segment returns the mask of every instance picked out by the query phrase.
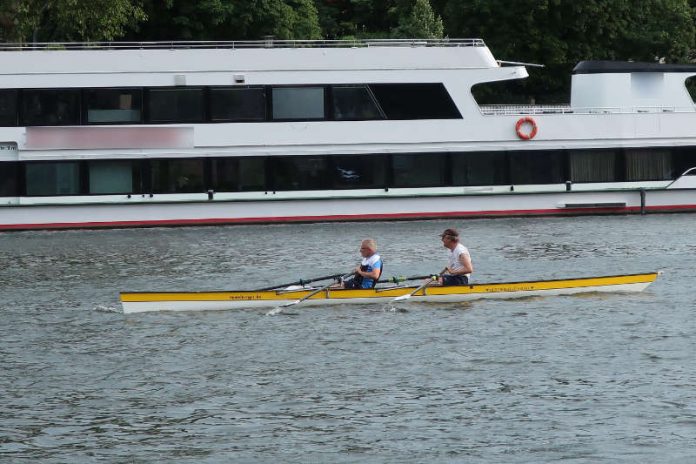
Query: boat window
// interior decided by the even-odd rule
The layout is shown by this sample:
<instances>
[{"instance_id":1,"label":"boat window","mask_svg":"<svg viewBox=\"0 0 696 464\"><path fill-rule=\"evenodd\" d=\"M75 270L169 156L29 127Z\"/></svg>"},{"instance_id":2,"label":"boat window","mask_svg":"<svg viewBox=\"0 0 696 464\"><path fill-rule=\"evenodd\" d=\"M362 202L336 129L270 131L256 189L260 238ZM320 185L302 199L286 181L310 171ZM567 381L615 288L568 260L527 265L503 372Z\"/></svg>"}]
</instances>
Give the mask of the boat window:
<instances>
[{"instance_id":1,"label":"boat window","mask_svg":"<svg viewBox=\"0 0 696 464\"><path fill-rule=\"evenodd\" d=\"M560 151L522 151L518 152L510 152L509 155L510 164L509 164L511 183L516 185L531 184L548 184L565 183L564 171L566 156L564 152Z\"/></svg>"},{"instance_id":2,"label":"boat window","mask_svg":"<svg viewBox=\"0 0 696 464\"><path fill-rule=\"evenodd\" d=\"M617 175L617 152L613 150L573 150L569 151L570 179L573 182L615 182L618 180Z\"/></svg>"},{"instance_id":3,"label":"boat window","mask_svg":"<svg viewBox=\"0 0 696 464\"><path fill-rule=\"evenodd\" d=\"M151 88L148 92L147 102L148 116L148 121L155 123L172 123L201 122L204 118L203 91L201 88Z\"/></svg>"},{"instance_id":4,"label":"boat window","mask_svg":"<svg viewBox=\"0 0 696 464\"><path fill-rule=\"evenodd\" d=\"M107 194L134 193L134 162L130 160L109 160L107 161L91 161L88 163L89 181L89 193L94 194Z\"/></svg>"},{"instance_id":5,"label":"boat window","mask_svg":"<svg viewBox=\"0 0 696 464\"><path fill-rule=\"evenodd\" d=\"M461 115L443 84L418 83L416 84L370 84L369 86L388 119L403 120L428 119L460 119Z\"/></svg>"},{"instance_id":6,"label":"boat window","mask_svg":"<svg viewBox=\"0 0 696 464\"><path fill-rule=\"evenodd\" d=\"M393 187L438 187L447 185L446 176L447 155L434 153L425 153L423 154L396 154L392 156L392 165Z\"/></svg>"},{"instance_id":7,"label":"boat window","mask_svg":"<svg viewBox=\"0 0 696 464\"><path fill-rule=\"evenodd\" d=\"M672 170L671 153L668 149L625 149L626 181L635 181L666 180L671 179Z\"/></svg>"},{"instance_id":8,"label":"boat window","mask_svg":"<svg viewBox=\"0 0 696 464\"><path fill-rule=\"evenodd\" d=\"M681 147L672 149L673 157L673 174L672 178L676 179L687 171L692 168L696 168L696 147ZM696 171L691 171L689 175L696 175Z\"/></svg>"},{"instance_id":9,"label":"boat window","mask_svg":"<svg viewBox=\"0 0 696 464\"><path fill-rule=\"evenodd\" d=\"M47 90L24 90L22 93L22 126L47 126L76 125L80 124L79 90L75 89Z\"/></svg>"},{"instance_id":10,"label":"boat window","mask_svg":"<svg viewBox=\"0 0 696 464\"><path fill-rule=\"evenodd\" d=\"M159 159L151 161L152 183L152 188L154 193L188 193L201 192L205 191L204 184L204 163L202 159Z\"/></svg>"},{"instance_id":11,"label":"boat window","mask_svg":"<svg viewBox=\"0 0 696 464\"><path fill-rule=\"evenodd\" d=\"M212 160L211 173L212 181L211 188L216 191L225 192L248 191L262 191L266 190L266 177L265 162L264 158L258 157L252 157L250 158L220 158Z\"/></svg>"},{"instance_id":12,"label":"boat window","mask_svg":"<svg viewBox=\"0 0 696 464\"><path fill-rule=\"evenodd\" d=\"M457 153L452 155L452 177L453 185L462 186L503 185L509 184L507 173L506 153L502 152L474 152L472 153Z\"/></svg>"},{"instance_id":13,"label":"boat window","mask_svg":"<svg viewBox=\"0 0 696 464\"><path fill-rule=\"evenodd\" d=\"M271 161L273 168L273 185L275 190L310 190L327 189L330 185L330 174L328 167L327 158L323 156L296 156L294 157L273 157Z\"/></svg>"},{"instance_id":14,"label":"boat window","mask_svg":"<svg viewBox=\"0 0 696 464\"><path fill-rule=\"evenodd\" d=\"M333 112L335 120L365 120L384 119L384 118L371 92L367 86L362 85L360 86L335 86L332 88L333 100Z\"/></svg>"},{"instance_id":15,"label":"boat window","mask_svg":"<svg viewBox=\"0 0 696 464\"><path fill-rule=\"evenodd\" d=\"M77 195L81 193L80 184L80 169L79 162L28 162L25 167L25 172L26 192L27 196L46 196L69 195Z\"/></svg>"},{"instance_id":16,"label":"boat window","mask_svg":"<svg viewBox=\"0 0 696 464\"><path fill-rule=\"evenodd\" d=\"M87 123L92 124L125 123L136 123L141 121L142 93L141 89L89 89L86 91L87 109Z\"/></svg>"},{"instance_id":17,"label":"boat window","mask_svg":"<svg viewBox=\"0 0 696 464\"><path fill-rule=\"evenodd\" d=\"M18 92L15 90L0 90L0 126L8 127L8 126L17 126L17 100Z\"/></svg>"},{"instance_id":18,"label":"boat window","mask_svg":"<svg viewBox=\"0 0 696 464\"><path fill-rule=\"evenodd\" d=\"M382 155L340 155L330 157L333 169L333 181L332 188L339 189L354 189L383 188L387 185L386 180L386 156Z\"/></svg>"},{"instance_id":19,"label":"boat window","mask_svg":"<svg viewBox=\"0 0 696 464\"><path fill-rule=\"evenodd\" d=\"M272 102L273 110L272 112L274 120L321 120L325 118L324 93L324 87L277 87L272 89Z\"/></svg>"},{"instance_id":20,"label":"boat window","mask_svg":"<svg viewBox=\"0 0 696 464\"><path fill-rule=\"evenodd\" d=\"M266 105L265 90L262 88L210 88L210 98L211 120L215 122L254 121L264 121L266 118Z\"/></svg>"},{"instance_id":21,"label":"boat window","mask_svg":"<svg viewBox=\"0 0 696 464\"><path fill-rule=\"evenodd\" d=\"M12 162L2 162L0 165L0 197L18 196L19 194L18 181L17 183L18 175L18 163Z\"/></svg>"}]
</instances>

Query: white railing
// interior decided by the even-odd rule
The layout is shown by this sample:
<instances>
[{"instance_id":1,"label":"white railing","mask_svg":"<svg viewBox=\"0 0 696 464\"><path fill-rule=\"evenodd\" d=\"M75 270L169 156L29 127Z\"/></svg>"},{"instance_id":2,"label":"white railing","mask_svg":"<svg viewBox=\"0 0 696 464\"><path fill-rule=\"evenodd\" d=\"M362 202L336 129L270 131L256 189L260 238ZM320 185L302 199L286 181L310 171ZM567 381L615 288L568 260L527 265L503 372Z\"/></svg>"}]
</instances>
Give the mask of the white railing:
<instances>
[{"instance_id":1,"label":"white railing","mask_svg":"<svg viewBox=\"0 0 696 464\"><path fill-rule=\"evenodd\" d=\"M7 51L50 50L139 49L214 49L218 48L229 49L270 48L356 48L379 47L483 47L486 43L481 39L376 39L354 40L283 40L268 39L253 41L163 41L141 42L50 42L28 43L0 43L0 50Z\"/></svg>"},{"instance_id":2,"label":"white railing","mask_svg":"<svg viewBox=\"0 0 696 464\"><path fill-rule=\"evenodd\" d=\"M553 114L620 114L643 113L679 113L692 112L696 111L694 106L686 107L664 106L615 107L572 107L569 105L479 105L481 112L485 115L530 115Z\"/></svg>"}]
</instances>

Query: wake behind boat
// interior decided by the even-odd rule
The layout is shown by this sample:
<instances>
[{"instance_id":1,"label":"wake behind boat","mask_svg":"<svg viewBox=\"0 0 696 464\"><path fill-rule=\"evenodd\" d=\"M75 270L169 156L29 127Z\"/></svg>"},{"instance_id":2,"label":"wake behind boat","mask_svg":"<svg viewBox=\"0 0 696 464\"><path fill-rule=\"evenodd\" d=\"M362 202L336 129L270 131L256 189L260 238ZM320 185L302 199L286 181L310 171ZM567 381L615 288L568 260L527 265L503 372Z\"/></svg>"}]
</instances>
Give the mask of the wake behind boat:
<instances>
[{"instance_id":1,"label":"wake behind boat","mask_svg":"<svg viewBox=\"0 0 696 464\"><path fill-rule=\"evenodd\" d=\"M339 289L325 288L317 293L315 288L300 285L278 290L177 292L121 292L120 298L125 314L155 311L196 311L264 308L274 308L305 298L314 292L310 297L303 301L302 305L321 306L343 304L388 304L397 298L412 294L420 285L403 286L399 285L369 289ZM647 273L533 281L473 284L461 286L427 286L414 293L409 299L419 302L461 302L479 299L504 299L534 296L550 296L597 292L607 293L612 292L620 293L641 292L657 279L658 272Z\"/></svg>"}]
</instances>

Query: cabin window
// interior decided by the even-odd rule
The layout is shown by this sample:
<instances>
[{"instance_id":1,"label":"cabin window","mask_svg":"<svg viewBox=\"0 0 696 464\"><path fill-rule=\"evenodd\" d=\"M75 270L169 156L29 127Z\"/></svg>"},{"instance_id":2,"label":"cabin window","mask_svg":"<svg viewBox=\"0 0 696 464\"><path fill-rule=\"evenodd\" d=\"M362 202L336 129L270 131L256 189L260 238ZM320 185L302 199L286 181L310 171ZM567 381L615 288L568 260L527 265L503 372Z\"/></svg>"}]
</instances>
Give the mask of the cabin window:
<instances>
[{"instance_id":1,"label":"cabin window","mask_svg":"<svg viewBox=\"0 0 696 464\"><path fill-rule=\"evenodd\" d=\"M79 90L75 89L63 89L59 90L24 90L22 96L22 126L46 126L79 125L80 119Z\"/></svg>"},{"instance_id":2,"label":"cabin window","mask_svg":"<svg viewBox=\"0 0 696 464\"><path fill-rule=\"evenodd\" d=\"M148 121L154 123L185 123L202 122L204 118L203 90L199 88L153 88L148 90Z\"/></svg>"},{"instance_id":3,"label":"cabin window","mask_svg":"<svg viewBox=\"0 0 696 464\"><path fill-rule=\"evenodd\" d=\"M422 154L396 154L392 156L392 164L393 186L406 188L411 187L438 187L447 185L446 176L447 155L434 153L426 153Z\"/></svg>"},{"instance_id":4,"label":"cabin window","mask_svg":"<svg viewBox=\"0 0 696 464\"><path fill-rule=\"evenodd\" d=\"M264 121L266 118L266 105L265 90L262 88L210 88L210 99L211 121L216 122L257 121Z\"/></svg>"},{"instance_id":5,"label":"cabin window","mask_svg":"<svg viewBox=\"0 0 696 464\"><path fill-rule=\"evenodd\" d=\"M273 157L271 160L273 167L273 185L275 190L317 190L330 188L330 172L328 168L327 158L323 156L296 156L294 157Z\"/></svg>"},{"instance_id":6,"label":"cabin window","mask_svg":"<svg viewBox=\"0 0 696 464\"><path fill-rule=\"evenodd\" d=\"M509 184L507 177L507 169L506 154L503 152L475 152L471 153L458 153L452 155L452 177L453 185L462 186L501 185Z\"/></svg>"},{"instance_id":7,"label":"cabin window","mask_svg":"<svg viewBox=\"0 0 696 464\"><path fill-rule=\"evenodd\" d=\"M211 187L214 191L226 192L249 191L262 191L266 190L266 175L265 162L264 158L258 157L250 158L220 158L212 160L211 173L212 182Z\"/></svg>"},{"instance_id":8,"label":"cabin window","mask_svg":"<svg viewBox=\"0 0 696 464\"><path fill-rule=\"evenodd\" d=\"M17 98L18 94L17 90L0 90L0 126L17 126Z\"/></svg>"},{"instance_id":9,"label":"cabin window","mask_svg":"<svg viewBox=\"0 0 696 464\"><path fill-rule=\"evenodd\" d=\"M364 120L385 119L375 100L371 92L367 86L362 85L360 86L336 86L332 88L333 100L333 112L335 120Z\"/></svg>"},{"instance_id":10,"label":"cabin window","mask_svg":"<svg viewBox=\"0 0 696 464\"><path fill-rule=\"evenodd\" d=\"M141 121L142 93L141 89L90 89L86 91L87 109L87 124L93 124L126 123L137 123Z\"/></svg>"},{"instance_id":11,"label":"cabin window","mask_svg":"<svg viewBox=\"0 0 696 464\"><path fill-rule=\"evenodd\" d=\"M573 150L569 152L570 178L571 182L613 182L617 181L617 153L612 150Z\"/></svg>"},{"instance_id":12,"label":"cabin window","mask_svg":"<svg viewBox=\"0 0 696 464\"><path fill-rule=\"evenodd\" d=\"M88 163L89 181L89 193L94 194L117 194L134 193L134 162L130 160L109 160L107 161L91 161Z\"/></svg>"},{"instance_id":13,"label":"cabin window","mask_svg":"<svg viewBox=\"0 0 696 464\"><path fill-rule=\"evenodd\" d=\"M81 193L80 184L80 167L79 162L28 162L25 167L25 172L26 192L27 196L46 196L69 195L78 195Z\"/></svg>"},{"instance_id":14,"label":"cabin window","mask_svg":"<svg viewBox=\"0 0 696 464\"><path fill-rule=\"evenodd\" d=\"M671 161L671 152L667 149L625 149L626 181L637 181L666 180L671 179L672 164Z\"/></svg>"},{"instance_id":15,"label":"cabin window","mask_svg":"<svg viewBox=\"0 0 696 464\"><path fill-rule=\"evenodd\" d=\"M564 175L564 169L566 156L564 152L558 151L533 151L525 152L509 152L510 166L510 180L513 185L536 184L555 184L565 182Z\"/></svg>"},{"instance_id":16,"label":"cabin window","mask_svg":"<svg viewBox=\"0 0 696 464\"><path fill-rule=\"evenodd\" d=\"M339 155L330 157L333 169L333 183L332 188L339 189L360 189L383 188L387 185L386 178L386 156L382 155Z\"/></svg>"},{"instance_id":17,"label":"cabin window","mask_svg":"<svg viewBox=\"0 0 696 464\"><path fill-rule=\"evenodd\" d=\"M272 102L273 110L272 112L274 120L322 120L325 116L325 105L324 107L325 93L323 87L278 87L272 89Z\"/></svg>"},{"instance_id":18,"label":"cabin window","mask_svg":"<svg viewBox=\"0 0 696 464\"><path fill-rule=\"evenodd\" d=\"M204 163L202 159L167 159L163 160L151 160L152 184L153 193L192 193L205 191L204 184Z\"/></svg>"},{"instance_id":19,"label":"cabin window","mask_svg":"<svg viewBox=\"0 0 696 464\"><path fill-rule=\"evenodd\" d=\"M678 178L688 170L692 168L696 168L696 148L692 147L685 147L683 148L679 148L673 149L673 160L674 164L673 169L673 178ZM692 171L691 175L696 175L696 171Z\"/></svg>"},{"instance_id":20,"label":"cabin window","mask_svg":"<svg viewBox=\"0 0 696 464\"><path fill-rule=\"evenodd\" d=\"M0 197L19 196L19 190L17 181L18 177L18 168L19 164L14 162L2 162L0 165Z\"/></svg>"},{"instance_id":21,"label":"cabin window","mask_svg":"<svg viewBox=\"0 0 696 464\"><path fill-rule=\"evenodd\" d=\"M461 115L443 84L422 84L370 84L370 88L388 119L401 120L430 119L460 119Z\"/></svg>"}]
</instances>

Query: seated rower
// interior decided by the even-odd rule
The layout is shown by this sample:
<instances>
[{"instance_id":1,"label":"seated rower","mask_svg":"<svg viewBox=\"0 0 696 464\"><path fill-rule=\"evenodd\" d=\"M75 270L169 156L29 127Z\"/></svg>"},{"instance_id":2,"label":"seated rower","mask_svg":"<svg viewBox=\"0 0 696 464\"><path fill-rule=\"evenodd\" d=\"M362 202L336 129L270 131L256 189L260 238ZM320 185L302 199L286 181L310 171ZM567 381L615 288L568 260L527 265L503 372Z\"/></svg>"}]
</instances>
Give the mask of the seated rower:
<instances>
[{"instance_id":1,"label":"seated rower","mask_svg":"<svg viewBox=\"0 0 696 464\"><path fill-rule=\"evenodd\" d=\"M354 276L343 283L343 288L350 289L369 289L375 286L382 273L383 264L380 255L376 253L377 248L375 240L371 239L366 239L361 242L360 253L362 257L361 264L356 268Z\"/></svg>"},{"instance_id":2,"label":"seated rower","mask_svg":"<svg viewBox=\"0 0 696 464\"><path fill-rule=\"evenodd\" d=\"M468 249L459 241L459 234L457 230L449 228L445 230L441 235L443 246L449 250L448 255L448 265L444 274L439 277L437 285L451 286L456 285L467 285L473 270L473 266Z\"/></svg>"}]
</instances>

